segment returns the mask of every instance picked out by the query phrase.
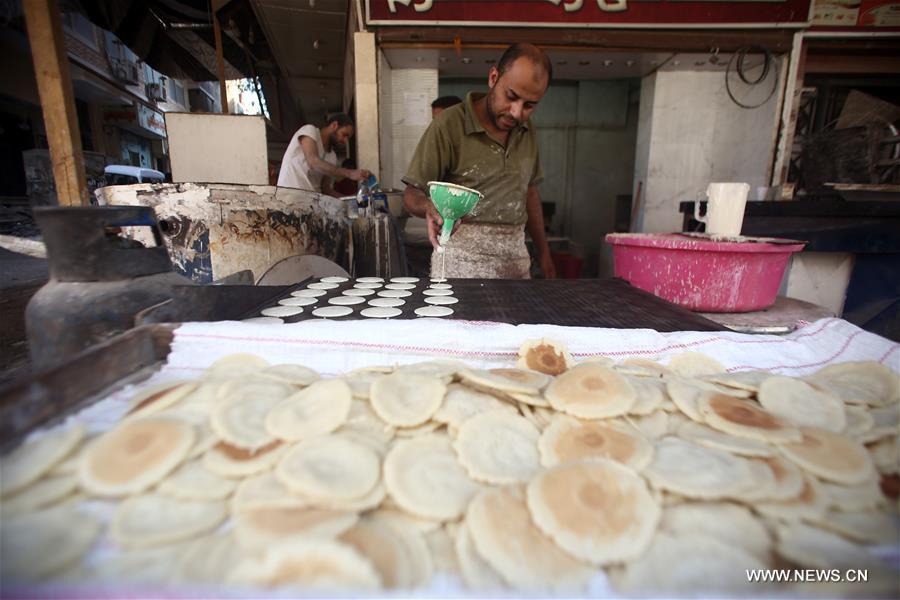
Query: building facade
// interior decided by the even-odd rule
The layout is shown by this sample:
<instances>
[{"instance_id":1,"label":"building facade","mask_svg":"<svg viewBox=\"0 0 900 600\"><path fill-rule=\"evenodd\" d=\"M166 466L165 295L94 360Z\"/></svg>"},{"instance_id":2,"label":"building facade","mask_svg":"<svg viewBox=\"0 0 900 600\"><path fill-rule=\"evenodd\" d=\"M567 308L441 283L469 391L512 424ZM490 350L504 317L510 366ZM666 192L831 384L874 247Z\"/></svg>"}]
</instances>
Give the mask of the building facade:
<instances>
[{"instance_id":1,"label":"building facade","mask_svg":"<svg viewBox=\"0 0 900 600\"><path fill-rule=\"evenodd\" d=\"M168 173L170 169L166 139L165 112L216 112L220 110L219 90L216 84L176 80L162 75L143 62L111 33L96 26L76 11L64 11L61 15L89 186L93 188L101 184L104 166L114 164L129 165L155 169ZM0 52L5 58L0 64L0 76L6 84L0 92L0 159L8 166L0 177L0 197L27 197L36 204L56 203L47 141L24 23L21 14L0 29Z\"/></svg>"}]
</instances>

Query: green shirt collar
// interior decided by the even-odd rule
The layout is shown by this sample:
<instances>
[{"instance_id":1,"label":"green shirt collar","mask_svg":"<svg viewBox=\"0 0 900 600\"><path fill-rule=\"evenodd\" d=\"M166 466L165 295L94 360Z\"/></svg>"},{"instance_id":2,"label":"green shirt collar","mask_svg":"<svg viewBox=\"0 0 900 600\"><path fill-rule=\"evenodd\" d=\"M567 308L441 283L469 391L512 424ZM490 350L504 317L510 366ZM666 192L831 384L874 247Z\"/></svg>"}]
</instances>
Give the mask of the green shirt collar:
<instances>
[{"instance_id":1,"label":"green shirt collar","mask_svg":"<svg viewBox=\"0 0 900 600\"><path fill-rule=\"evenodd\" d=\"M468 92L464 103L465 109L465 121L464 130L467 135L475 133L486 133L486 130L480 121L474 108L474 102L487 95L483 92ZM528 130L530 125L530 120L521 124L517 129Z\"/></svg>"}]
</instances>

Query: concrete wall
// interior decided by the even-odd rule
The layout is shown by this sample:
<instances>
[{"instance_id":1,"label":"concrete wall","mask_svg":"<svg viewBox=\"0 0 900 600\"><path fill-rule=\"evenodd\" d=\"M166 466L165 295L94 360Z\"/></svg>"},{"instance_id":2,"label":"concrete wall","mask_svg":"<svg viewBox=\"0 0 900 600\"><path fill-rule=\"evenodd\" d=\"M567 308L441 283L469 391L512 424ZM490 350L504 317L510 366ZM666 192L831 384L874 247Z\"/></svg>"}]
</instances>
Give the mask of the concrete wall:
<instances>
[{"instance_id":1,"label":"concrete wall","mask_svg":"<svg viewBox=\"0 0 900 600\"><path fill-rule=\"evenodd\" d=\"M724 71L658 71L642 80L640 111L634 177L635 184L642 182L641 202L642 208L638 222L638 230L648 232L681 231L681 216L678 210L678 202L700 200L709 182L749 182L751 190L768 184L774 148L775 133L779 119L777 93L758 109L744 109L735 104L726 93Z\"/></svg>"},{"instance_id":2,"label":"concrete wall","mask_svg":"<svg viewBox=\"0 0 900 600\"><path fill-rule=\"evenodd\" d=\"M401 180L409 165L418 142L430 123L430 104L438 95L438 70L427 69L394 69L390 71L389 97L390 105L383 108L385 121L390 114L389 134L383 143L389 143L389 168L382 168L384 186L390 188L403 189L404 185ZM422 108L422 103L426 104L427 112L423 120L420 113L413 117L409 109L413 107Z\"/></svg>"},{"instance_id":3,"label":"concrete wall","mask_svg":"<svg viewBox=\"0 0 900 600\"><path fill-rule=\"evenodd\" d=\"M377 75L378 52L376 48L374 34L357 31L354 35L354 48L355 114L357 159L358 167L368 169L374 173L380 173L378 88Z\"/></svg>"},{"instance_id":4,"label":"concrete wall","mask_svg":"<svg viewBox=\"0 0 900 600\"><path fill-rule=\"evenodd\" d=\"M394 178L393 140L392 75L392 69L383 52L379 48L378 53L377 74L379 98L378 103L380 167L380 173L376 173L382 186L386 188L392 187L392 182ZM397 186L401 185L398 179Z\"/></svg>"}]
</instances>

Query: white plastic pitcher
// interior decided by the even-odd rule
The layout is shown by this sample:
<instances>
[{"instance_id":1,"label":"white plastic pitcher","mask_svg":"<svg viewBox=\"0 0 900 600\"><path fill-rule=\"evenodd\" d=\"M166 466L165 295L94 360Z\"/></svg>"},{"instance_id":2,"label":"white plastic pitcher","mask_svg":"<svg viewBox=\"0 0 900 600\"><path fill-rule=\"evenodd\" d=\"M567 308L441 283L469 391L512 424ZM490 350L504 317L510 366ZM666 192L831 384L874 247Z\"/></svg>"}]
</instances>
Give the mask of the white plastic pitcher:
<instances>
[{"instance_id":1,"label":"white plastic pitcher","mask_svg":"<svg viewBox=\"0 0 900 600\"><path fill-rule=\"evenodd\" d=\"M740 235L748 195L750 187L748 183L709 183L706 193L708 198L706 215L701 217L699 213L700 203L695 203L694 210L695 219L706 224L706 232L711 235L734 237Z\"/></svg>"}]
</instances>

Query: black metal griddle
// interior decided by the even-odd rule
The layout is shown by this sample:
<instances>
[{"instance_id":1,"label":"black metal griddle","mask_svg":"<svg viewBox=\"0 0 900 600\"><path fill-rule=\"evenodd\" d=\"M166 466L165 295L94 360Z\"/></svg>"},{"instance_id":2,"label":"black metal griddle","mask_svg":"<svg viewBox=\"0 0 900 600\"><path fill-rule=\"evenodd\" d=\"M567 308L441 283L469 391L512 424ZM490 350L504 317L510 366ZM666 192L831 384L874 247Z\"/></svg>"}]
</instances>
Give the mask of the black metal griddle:
<instances>
[{"instance_id":1,"label":"black metal griddle","mask_svg":"<svg viewBox=\"0 0 900 600\"><path fill-rule=\"evenodd\" d=\"M69 414L127 383L146 377L168 356L174 330L180 322L234 320L258 315L263 308L274 305L295 290L307 287L309 281L293 286L247 286L241 285L175 286L172 298L137 314L137 327L89 348L58 365L37 372L0 389L0 451L13 446L33 429ZM454 304L454 319L501 322L515 324L551 324L573 326L619 328L648 328L660 331L725 331L723 326L631 286L625 281L612 278L575 280L449 280L460 303ZM398 318L415 318L414 309L423 305L421 290L428 286L428 280L421 280ZM321 296L315 306L328 305L326 301L354 284L347 282ZM347 321L361 318L359 312L367 303L355 305L353 315L334 320ZM313 318L308 306L303 313L284 320L294 322Z\"/></svg>"},{"instance_id":2,"label":"black metal griddle","mask_svg":"<svg viewBox=\"0 0 900 600\"><path fill-rule=\"evenodd\" d=\"M459 302L450 306L455 312L447 318L474 321L490 321L514 324L547 324L569 326L614 328L646 328L663 332L680 331L717 331L726 330L723 326L636 288L620 278L570 280L509 280L451 279L452 291ZM282 287L222 286L184 288L176 291L176 297L170 302L145 312L138 323L231 320L260 316L261 309L278 305L278 300L290 297L292 291L305 288L312 280L294 286ZM314 308L328 305L328 299L338 296L356 283L352 280L324 292L314 305L303 307L303 313L282 319L288 324L317 318L311 313ZM430 285L428 279L422 279L416 285L396 319L416 319L415 309L426 305L422 291ZM363 319L360 312L375 295L363 297L364 302L351 306L353 312L349 316L330 319L336 321Z\"/></svg>"}]
</instances>

